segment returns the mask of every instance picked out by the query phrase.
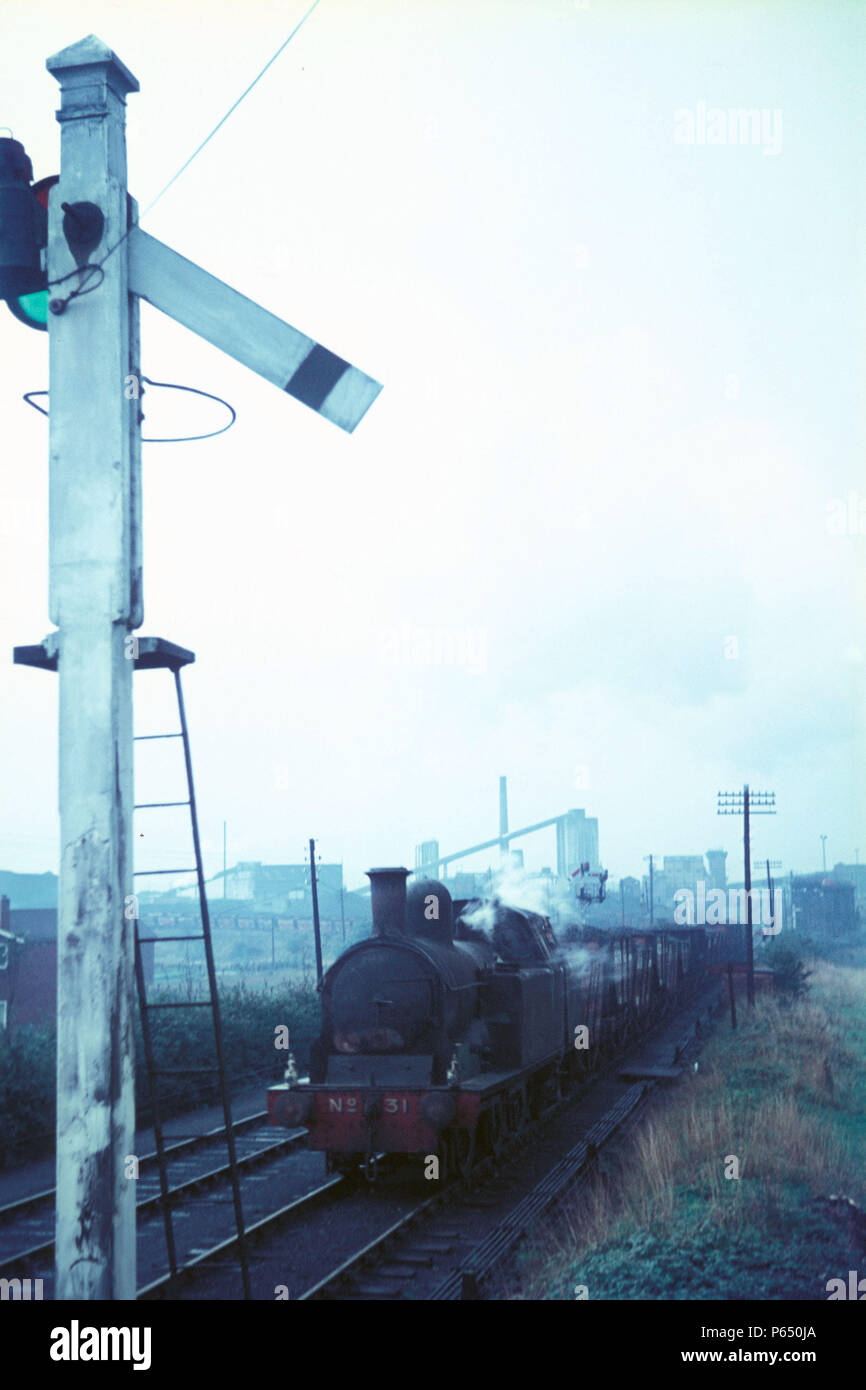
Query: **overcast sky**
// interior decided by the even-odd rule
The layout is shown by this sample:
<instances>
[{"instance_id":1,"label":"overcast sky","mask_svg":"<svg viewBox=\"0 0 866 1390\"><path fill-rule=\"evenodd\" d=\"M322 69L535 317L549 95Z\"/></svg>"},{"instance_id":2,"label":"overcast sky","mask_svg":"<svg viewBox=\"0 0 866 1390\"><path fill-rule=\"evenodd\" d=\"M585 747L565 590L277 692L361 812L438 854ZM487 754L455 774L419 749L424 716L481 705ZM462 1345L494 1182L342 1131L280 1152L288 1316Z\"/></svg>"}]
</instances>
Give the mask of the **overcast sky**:
<instances>
[{"instance_id":1,"label":"overcast sky","mask_svg":"<svg viewBox=\"0 0 866 1390\"><path fill-rule=\"evenodd\" d=\"M385 383L383 393L350 437L145 305L142 368L149 377L196 386L232 401L239 421L218 440L144 448L145 627L198 653L185 683L208 871L220 868L225 818L230 860L298 861L308 835L357 882L369 864L410 863L415 842L438 836L443 853L497 833L498 774L508 773L512 827L580 806L599 818L601 858L613 877L643 871L642 857L723 848L740 860L740 821L715 817L717 788L773 788L779 815L756 823L753 850L805 871L819 867L822 832L830 864L866 853L863 801L866 511L864 468L864 110L862 61L866 11L859 3L665 3L661 0L325 0L221 132L144 220L147 230ZM308 0L2 1L0 118L27 147L37 179L59 169L58 89L44 58L92 31L113 47L142 83L128 102L130 188L143 207L157 193L303 16ZM0 868L56 869L56 681L11 664L11 648L47 633L47 424L19 398L48 384L47 337L24 328L0 305L0 779ZM180 393L148 393L146 434L194 433L223 423L219 408ZM169 819L137 825L140 868L189 862ZM136 676L138 731L166 728L156 691L167 675ZM149 754L137 791L177 792L177 774ZM524 843L529 866L555 863L551 831ZM729 110L763 113L749 139Z\"/></svg>"}]
</instances>

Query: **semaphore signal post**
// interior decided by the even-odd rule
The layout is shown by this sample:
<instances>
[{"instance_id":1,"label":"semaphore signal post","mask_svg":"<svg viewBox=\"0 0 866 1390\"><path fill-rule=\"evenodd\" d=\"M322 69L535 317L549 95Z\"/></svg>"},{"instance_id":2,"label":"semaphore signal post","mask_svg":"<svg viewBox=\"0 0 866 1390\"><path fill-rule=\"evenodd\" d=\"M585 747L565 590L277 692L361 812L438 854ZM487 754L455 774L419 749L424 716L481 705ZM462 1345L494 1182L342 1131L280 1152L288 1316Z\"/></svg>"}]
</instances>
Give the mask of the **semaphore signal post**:
<instances>
[{"instance_id":1,"label":"semaphore signal post","mask_svg":"<svg viewBox=\"0 0 866 1390\"><path fill-rule=\"evenodd\" d=\"M139 85L124 64L97 40L89 38L49 58L47 66L60 85L61 175L49 203L47 273L60 295L75 288L77 259L64 234L61 203L92 202L105 219L100 249L118 246L102 267L103 280L93 291L75 298L50 318L50 616L59 633L59 798L61 857L58 907L58 1027L56 1297L60 1299L134 1299L136 1291L135 1184L124 1177L124 1157L135 1152L133 1043L134 925L122 908L132 889L132 661L127 657L125 639L142 621L140 498L141 494L139 400L126 398L123 382L138 371L138 302L129 293L125 100Z\"/></svg>"},{"instance_id":2,"label":"semaphore signal post","mask_svg":"<svg viewBox=\"0 0 866 1390\"><path fill-rule=\"evenodd\" d=\"M138 229L127 185L124 105L139 83L122 61L98 38L90 36L47 59L47 66L60 85L61 170L48 201L47 248L41 240L25 149L15 140L0 140L0 285L17 319L50 329L50 616L57 629L59 689L59 804L61 855L58 907L58 1000L56 1297L60 1299L135 1299L135 1184L125 1176L126 1159L135 1149L133 1026L134 948L132 835L133 783L133 646L129 635L142 624L140 400L127 384L139 378L139 299L149 302L350 433L381 390L380 383ZM47 326L23 310L41 287L51 294Z\"/></svg>"}]
</instances>

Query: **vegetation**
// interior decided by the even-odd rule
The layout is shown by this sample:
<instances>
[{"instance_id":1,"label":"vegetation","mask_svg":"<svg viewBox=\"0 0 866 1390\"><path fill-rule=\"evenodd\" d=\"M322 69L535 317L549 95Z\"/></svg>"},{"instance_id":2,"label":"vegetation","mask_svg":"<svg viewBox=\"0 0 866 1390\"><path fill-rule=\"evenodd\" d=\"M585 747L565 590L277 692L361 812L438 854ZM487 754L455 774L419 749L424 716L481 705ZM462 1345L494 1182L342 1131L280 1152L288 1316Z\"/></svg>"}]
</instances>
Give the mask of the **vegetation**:
<instances>
[{"instance_id":1,"label":"vegetation","mask_svg":"<svg viewBox=\"0 0 866 1390\"><path fill-rule=\"evenodd\" d=\"M808 981L812 973L807 967L807 959L814 954L814 948L810 943L800 939L793 939L789 936L786 941L776 937L764 952L762 962L771 967L774 972L774 989L778 998L802 998L809 988Z\"/></svg>"},{"instance_id":2,"label":"vegetation","mask_svg":"<svg viewBox=\"0 0 866 1390\"><path fill-rule=\"evenodd\" d=\"M56 1033L53 1027L27 1027L12 1033L0 1033L0 1114L3 1120L0 1135L0 1165L27 1156L23 1147L30 1139L44 1147L46 1133L55 1123L55 1083Z\"/></svg>"},{"instance_id":3,"label":"vegetation","mask_svg":"<svg viewBox=\"0 0 866 1390\"><path fill-rule=\"evenodd\" d=\"M825 1299L828 1279L842 1277L862 1259L861 1211L831 1197L849 1196L863 1209L866 1199L866 970L812 960L808 996L803 993L802 959L778 955L790 964L781 995L759 1000L753 1013L741 1008L736 1033L720 1020L716 1034L701 1054L697 1072L688 1071L674 1089L659 1095L649 1116L630 1142L602 1161L603 1170L587 1195L579 1198L533 1235L503 1278L500 1296L521 1299L574 1299L582 1285L591 1299Z\"/></svg>"},{"instance_id":4,"label":"vegetation","mask_svg":"<svg viewBox=\"0 0 866 1390\"><path fill-rule=\"evenodd\" d=\"M261 1082L262 1088L283 1074L287 1053L275 1047L276 1029L282 1025L289 1027L290 1044L300 1068L307 1065L309 1045L319 1030L319 997L310 979L296 983L251 989L245 982L219 987L225 1062L233 1091ZM53 1149L55 1107L56 1030L52 1027L28 1027L0 1036L0 1113L4 1117L0 1138L0 1165ZM209 1009L159 1009L150 1014L156 1068L205 1067L215 1062L212 1020ZM218 1080L194 1075L162 1078L160 1093L160 1112L164 1118L218 1099ZM138 1125L147 1126L151 1121L149 1092L140 1022L136 1015L136 1093ZM154 1003L179 1002L204 997L200 984L191 977L178 986L153 990L149 1000Z\"/></svg>"}]
</instances>

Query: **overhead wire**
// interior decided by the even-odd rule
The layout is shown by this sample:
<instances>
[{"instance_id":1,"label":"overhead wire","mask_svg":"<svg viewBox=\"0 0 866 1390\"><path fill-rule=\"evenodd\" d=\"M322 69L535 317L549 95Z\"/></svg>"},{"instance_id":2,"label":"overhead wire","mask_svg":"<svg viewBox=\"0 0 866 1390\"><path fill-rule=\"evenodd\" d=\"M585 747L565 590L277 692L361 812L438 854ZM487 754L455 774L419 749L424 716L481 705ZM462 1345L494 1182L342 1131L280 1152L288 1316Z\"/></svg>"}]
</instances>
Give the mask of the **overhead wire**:
<instances>
[{"instance_id":1,"label":"overhead wire","mask_svg":"<svg viewBox=\"0 0 866 1390\"><path fill-rule=\"evenodd\" d=\"M205 138L146 207L141 215L146 215L181 176L227 121L282 53L295 36L321 1L313 0L313 3L299 22L245 90L241 94Z\"/></svg>"},{"instance_id":2,"label":"overhead wire","mask_svg":"<svg viewBox=\"0 0 866 1390\"><path fill-rule=\"evenodd\" d=\"M55 314L62 313L73 299L93 291L101 285L105 277L103 266L140 223L141 217L149 213L171 187L175 184L253 90L285 50L318 6L321 0L314 0L310 7L262 68L202 141L116 242L99 261L90 262L49 283L58 284L76 274L84 277L67 296L53 299L50 307ZM196 436L154 438L141 441L151 443L186 442L214 437L228 430L237 418L234 408L222 398L198 389L177 384L152 381L141 378L154 386L187 391L213 399L224 405L232 413L229 422L219 430ZM34 391L25 394L23 399L41 413L49 414L29 398L32 396L49 394L45 392ZM87 286L93 272L99 273L100 278L95 285Z\"/></svg>"},{"instance_id":3,"label":"overhead wire","mask_svg":"<svg viewBox=\"0 0 866 1390\"><path fill-rule=\"evenodd\" d=\"M132 222L114 245L110 247L100 261L81 268L85 272L89 270L100 270L140 223L141 218L149 212L178 180L224 125L292 41L321 1L313 0L312 4L265 65L171 178L148 204L136 221ZM84 280L81 286L69 296L65 303L83 292Z\"/></svg>"}]
</instances>

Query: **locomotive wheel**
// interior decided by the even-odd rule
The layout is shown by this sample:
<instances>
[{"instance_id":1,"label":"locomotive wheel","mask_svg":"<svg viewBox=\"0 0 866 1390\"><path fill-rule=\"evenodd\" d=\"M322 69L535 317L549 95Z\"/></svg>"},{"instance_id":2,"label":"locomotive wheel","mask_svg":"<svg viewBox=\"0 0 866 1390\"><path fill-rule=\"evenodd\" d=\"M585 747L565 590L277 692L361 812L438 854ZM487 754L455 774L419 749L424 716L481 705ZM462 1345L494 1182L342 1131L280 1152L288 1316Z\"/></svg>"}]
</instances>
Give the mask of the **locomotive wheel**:
<instances>
[{"instance_id":1,"label":"locomotive wheel","mask_svg":"<svg viewBox=\"0 0 866 1390\"><path fill-rule=\"evenodd\" d=\"M453 1132L449 1129L445 1129L440 1133L439 1144L439 1180L444 1183L450 1181L454 1174L456 1165L455 1160L456 1153Z\"/></svg>"},{"instance_id":2,"label":"locomotive wheel","mask_svg":"<svg viewBox=\"0 0 866 1390\"><path fill-rule=\"evenodd\" d=\"M476 1138L475 1130L457 1129L453 1131L453 1150L454 1168L457 1174L465 1178L469 1176L474 1165L475 1156Z\"/></svg>"},{"instance_id":3,"label":"locomotive wheel","mask_svg":"<svg viewBox=\"0 0 866 1390\"><path fill-rule=\"evenodd\" d=\"M508 1130L508 1134L516 1134L524 1125L526 1118L526 1108L524 1091L520 1090L511 1092L506 1103L506 1113Z\"/></svg>"},{"instance_id":4,"label":"locomotive wheel","mask_svg":"<svg viewBox=\"0 0 866 1390\"><path fill-rule=\"evenodd\" d=\"M496 1099L482 1117L484 1129L484 1145L494 1159L498 1159L503 1150L506 1138L504 1108L502 1100Z\"/></svg>"}]
</instances>

